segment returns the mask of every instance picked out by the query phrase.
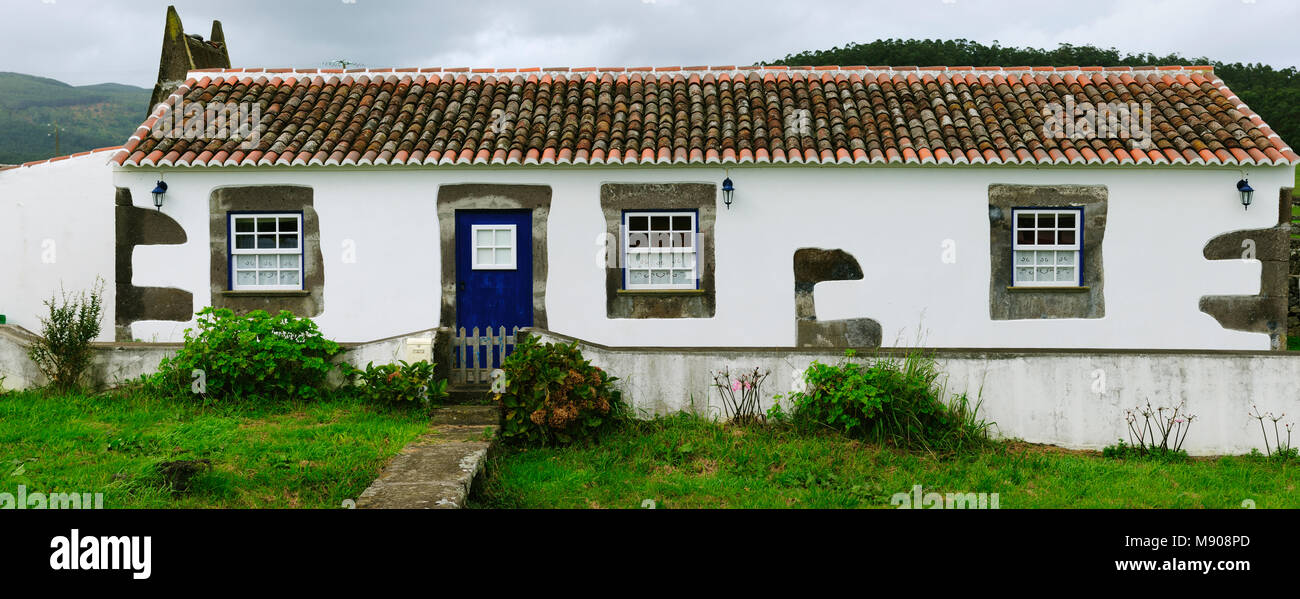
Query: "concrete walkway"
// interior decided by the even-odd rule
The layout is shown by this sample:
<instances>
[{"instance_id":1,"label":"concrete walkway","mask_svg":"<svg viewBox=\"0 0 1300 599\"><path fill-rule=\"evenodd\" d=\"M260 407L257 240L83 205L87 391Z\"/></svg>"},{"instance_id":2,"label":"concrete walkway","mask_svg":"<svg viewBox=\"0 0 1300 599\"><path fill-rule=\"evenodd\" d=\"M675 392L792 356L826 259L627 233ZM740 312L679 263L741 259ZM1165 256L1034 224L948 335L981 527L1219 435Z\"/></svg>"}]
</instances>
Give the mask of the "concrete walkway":
<instances>
[{"instance_id":1,"label":"concrete walkway","mask_svg":"<svg viewBox=\"0 0 1300 599\"><path fill-rule=\"evenodd\" d=\"M498 413L496 406L447 406L434 413L431 431L412 442L390 461L381 475L361 494L356 503L357 509L407 509L462 508L469 494L474 478L482 468L491 442L485 439L485 431L492 431L497 423Z\"/></svg>"}]
</instances>

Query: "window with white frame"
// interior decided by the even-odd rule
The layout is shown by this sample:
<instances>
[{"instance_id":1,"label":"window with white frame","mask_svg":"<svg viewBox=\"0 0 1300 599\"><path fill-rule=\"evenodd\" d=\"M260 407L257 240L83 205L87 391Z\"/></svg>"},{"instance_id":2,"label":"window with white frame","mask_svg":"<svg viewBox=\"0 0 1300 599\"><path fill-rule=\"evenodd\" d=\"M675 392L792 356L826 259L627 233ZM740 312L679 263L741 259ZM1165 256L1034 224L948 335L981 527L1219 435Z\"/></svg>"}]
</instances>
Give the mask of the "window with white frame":
<instances>
[{"instance_id":1,"label":"window with white frame","mask_svg":"<svg viewBox=\"0 0 1300 599\"><path fill-rule=\"evenodd\" d=\"M232 290L302 290L303 276L302 214L298 213L284 213L276 214L256 213L243 214L233 213L229 216L229 230Z\"/></svg>"},{"instance_id":2,"label":"window with white frame","mask_svg":"<svg viewBox=\"0 0 1300 599\"><path fill-rule=\"evenodd\" d=\"M473 242L472 263L472 270L513 270L517 268L516 235L516 225L512 224L471 225L471 234Z\"/></svg>"},{"instance_id":3,"label":"window with white frame","mask_svg":"<svg viewBox=\"0 0 1300 599\"><path fill-rule=\"evenodd\" d=\"M683 212L625 212L623 224L624 236L624 288L630 290L681 289L697 289L697 215L695 211Z\"/></svg>"},{"instance_id":4,"label":"window with white frame","mask_svg":"<svg viewBox=\"0 0 1300 599\"><path fill-rule=\"evenodd\" d=\"M1081 234L1082 208L1027 208L1013 210L1014 241L1013 246L1014 286L1039 287L1072 287L1081 286Z\"/></svg>"}]
</instances>

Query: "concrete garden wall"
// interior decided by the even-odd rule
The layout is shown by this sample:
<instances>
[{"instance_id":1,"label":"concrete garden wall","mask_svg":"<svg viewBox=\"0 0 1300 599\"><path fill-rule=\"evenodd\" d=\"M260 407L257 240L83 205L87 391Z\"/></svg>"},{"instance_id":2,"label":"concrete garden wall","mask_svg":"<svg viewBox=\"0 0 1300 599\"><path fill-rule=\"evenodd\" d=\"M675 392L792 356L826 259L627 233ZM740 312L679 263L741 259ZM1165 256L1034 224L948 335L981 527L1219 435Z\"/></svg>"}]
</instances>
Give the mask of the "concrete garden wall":
<instances>
[{"instance_id":1,"label":"concrete garden wall","mask_svg":"<svg viewBox=\"0 0 1300 599\"><path fill-rule=\"evenodd\" d=\"M108 388L156 372L161 359L174 355L181 343L135 343L95 343L94 361L87 375L88 383L97 388ZM27 356L27 348L38 337L30 331L16 325L0 325L0 373L4 390L19 390L40 387L48 382ZM344 352L337 358L361 369L371 362L377 365L391 363L405 359L406 343L407 338L433 338L438 330L430 329L368 342L342 344Z\"/></svg>"},{"instance_id":2,"label":"concrete garden wall","mask_svg":"<svg viewBox=\"0 0 1300 599\"><path fill-rule=\"evenodd\" d=\"M1262 410L1288 414L1293 421L1300 412L1300 394L1295 393L1300 376L1300 355L1262 351L938 349L932 351L951 393L966 392L972 400L982 399L981 416L996 423L997 435L1077 449L1100 449L1127 435L1124 412L1150 400L1154 407L1174 405L1183 400L1196 418L1183 446L1193 455L1243 454L1263 446L1257 422L1245 416L1254 403ZM843 358L843 349L739 348L615 348L579 341L584 357L621 379L617 384L639 415L664 414L682 410L719 415L721 409L711 372L727 367L734 371L756 367L772 371L765 388L764 410L771 404L773 394L789 393L798 374L814 360L831 364ZM546 342L573 342L574 338L533 329ZM901 350L881 350L901 357Z\"/></svg>"}]
</instances>

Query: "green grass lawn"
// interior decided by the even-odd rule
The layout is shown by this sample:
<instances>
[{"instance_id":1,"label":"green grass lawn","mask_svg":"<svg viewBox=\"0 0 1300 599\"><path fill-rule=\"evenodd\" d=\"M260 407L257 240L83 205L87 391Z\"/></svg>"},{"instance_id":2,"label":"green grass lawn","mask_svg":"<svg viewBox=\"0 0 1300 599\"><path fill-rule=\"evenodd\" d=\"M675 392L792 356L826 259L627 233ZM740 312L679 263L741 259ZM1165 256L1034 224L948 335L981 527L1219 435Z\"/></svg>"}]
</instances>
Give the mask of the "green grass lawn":
<instances>
[{"instance_id":1,"label":"green grass lawn","mask_svg":"<svg viewBox=\"0 0 1300 599\"><path fill-rule=\"evenodd\" d=\"M0 492L13 494L24 484L28 493L103 493L104 508L338 508L344 499L357 497L379 473L387 459L428 427L428 417L418 411L393 412L346 398L273 407L208 406L119 395L45 397L33 391L0 395ZM176 494L162 484L154 465L163 460L211 459L212 469L196 476L188 493Z\"/></svg>"},{"instance_id":2,"label":"green grass lawn","mask_svg":"<svg viewBox=\"0 0 1300 599\"><path fill-rule=\"evenodd\" d=\"M1004 441L981 453L943 458L864 445L832 433L806 434L775 427L735 428L684 415L633 424L593 447L499 452L487 463L488 473L472 499L471 507L540 508L638 508L648 498L659 508L833 508L890 507L890 496L923 484L924 492L957 493L999 493L1000 508L1112 508L1117 507L1240 508L1247 498L1261 508L1300 507L1300 462L1281 463L1248 457L1195 458L1182 462L1118 461L1095 454Z\"/></svg>"}]
</instances>

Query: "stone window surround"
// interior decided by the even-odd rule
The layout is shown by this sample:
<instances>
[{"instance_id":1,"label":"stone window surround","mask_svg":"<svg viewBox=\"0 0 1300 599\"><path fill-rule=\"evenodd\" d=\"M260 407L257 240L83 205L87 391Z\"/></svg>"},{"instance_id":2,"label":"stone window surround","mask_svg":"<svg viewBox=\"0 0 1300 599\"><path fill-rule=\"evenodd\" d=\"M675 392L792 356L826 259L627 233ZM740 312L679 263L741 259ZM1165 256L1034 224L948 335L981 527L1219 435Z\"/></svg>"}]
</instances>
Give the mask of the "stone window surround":
<instances>
[{"instance_id":1,"label":"stone window surround","mask_svg":"<svg viewBox=\"0 0 1300 599\"><path fill-rule=\"evenodd\" d=\"M608 318L652 319L663 318L712 318L716 311L713 234L717 213L717 185L713 183L602 183L600 187L600 203L605 220L608 243L606 251L618 251L620 259L607 260L606 275L606 305ZM623 288L624 267L621 263L622 239L620 234L625 211L695 211L697 243L696 263L698 282L697 289L629 290Z\"/></svg>"},{"instance_id":2,"label":"stone window surround","mask_svg":"<svg viewBox=\"0 0 1300 599\"><path fill-rule=\"evenodd\" d=\"M209 199L210 273L211 305L215 308L227 308L240 315L260 308L272 313L287 309L299 317L317 317L324 311L324 278L323 257L320 246L319 219L314 209L313 187L298 185L250 185L217 187L212 191ZM302 290L263 290L235 291L231 289L229 251L229 213L300 212L302 216Z\"/></svg>"},{"instance_id":3,"label":"stone window surround","mask_svg":"<svg viewBox=\"0 0 1300 599\"><path fill-rule=\"evenodd\" d=\"M1069 184L1050 185L990 184L989 190L990 254L990 319L995 320L1019 320L1053 318L1103 318L1105 314L1102 252L1108 205L1108 190L1106 186ZM1080 265L1083 285L1075 287L1015 287L1014 282L1012 210L1018 208L1082 208L1082 243Z\"/></svg>"}]
</instances>

